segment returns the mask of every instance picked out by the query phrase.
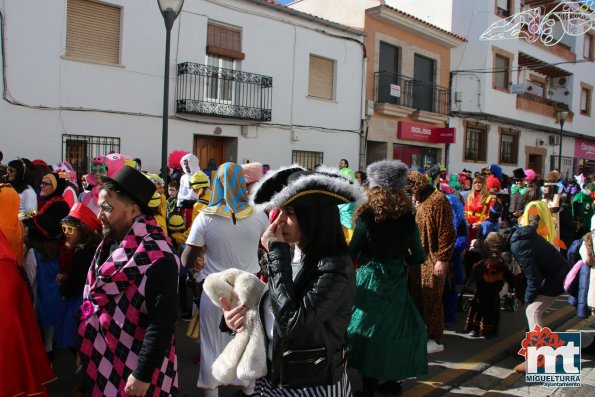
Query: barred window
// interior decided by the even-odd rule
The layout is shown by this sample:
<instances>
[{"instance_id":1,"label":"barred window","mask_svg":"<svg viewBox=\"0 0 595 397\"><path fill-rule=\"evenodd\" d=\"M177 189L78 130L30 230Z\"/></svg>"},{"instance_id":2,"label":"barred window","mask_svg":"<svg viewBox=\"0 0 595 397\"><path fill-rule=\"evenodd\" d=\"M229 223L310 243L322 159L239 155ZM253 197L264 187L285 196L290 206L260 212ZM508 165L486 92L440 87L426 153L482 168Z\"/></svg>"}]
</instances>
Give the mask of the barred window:
<instances>
[{"instance_id":1,"label":"barred window","mask_svg":"<svg viewBox=\"0 0 595 397\"><path fill-rule=\"evenodd\" d=\"M323 164L323 152L292 150L292 163L301 165L304 168L313 170L319 165Z\"/></svg>"},{"instance_id":2,"label":"barred window","mask_svg":"<svg viewBox=\"0 0 595 397\"><path fill-rule=\"evenodd\" d=\"M473 126L467 126L465 132L465 146L464 150L465 156L465 161L480 162L485 162L487 158L487 130L486 126L477 125Z\"/></svg>"},{"instance_id":3,"label":"barred window","mask_svg":"<svg viewBox=\"0 0 595 397\"><path fill-rule=\"evenodd\" d=\"M70 163L77 173L78 177L89 172L91 163L94 157L98 155L106 155L112 153L120 153L120 138L114 137L96 136L78 135L62 134L62 158Z\"/></svg>"},{"instance_id":4,"label":"barred window","mask_svg":"<svg viewBox=\"0 0 595 397\"><path fill-rule=\"evenodd\" d=\"M67 7L66 46L66 56L86 61L111 64L120 64L121 7L85 0L68 0Z\"/></svg>"},{"instance_id":5,"label":"barred window","mask_svg":"<svg viewBox=\"0 0 595 397\"><path fill-rule=\"evenodd\" d=\"M500 134L500 153L499 162L505 164L517 164L518 160L518 152L519 132L515 130L509 129L501 129Z\"/></svg>"}]
</instances>

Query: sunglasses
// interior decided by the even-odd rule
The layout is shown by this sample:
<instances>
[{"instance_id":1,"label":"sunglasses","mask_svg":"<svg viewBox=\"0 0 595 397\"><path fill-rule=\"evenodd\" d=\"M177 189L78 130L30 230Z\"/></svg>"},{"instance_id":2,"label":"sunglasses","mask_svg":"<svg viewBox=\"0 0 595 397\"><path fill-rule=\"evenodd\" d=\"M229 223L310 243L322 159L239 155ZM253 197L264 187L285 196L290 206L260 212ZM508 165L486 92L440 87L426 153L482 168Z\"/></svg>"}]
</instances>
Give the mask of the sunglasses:
<instances>
[{"instance_id":1,"label":"sunglasses","mask_svg":"<svg viewBox=\"0 0 595 397\"><path fill-rule=\"evenodd\" d=\"M60 227L62 227L62 232L63 230L64 234L72 234L79 229L77 227L65 225L64 224Z\"/></svg>"},{"instance_id":2,"label":"sunglasses","mask_svg":"<svg viewBox=\"0 0 595 397\"><path fill-rule=\"evenodd\" d=\"M52 184L51 183L42 181L40 184L41 187L44 188L42 187L52 186Z\"/></svg>"},{"instance_id":3,"label":"sunglasses","mask_svg":"<svg viewBox=\"0 0 595 397\"><path fill-rule=\"evenodd\" d=\"M105 201L101 203L99 207L100 207L100 211L102 211L109 214L110 213L113 211L113 207L108 203Z\"/></svg>"}]
</instances>

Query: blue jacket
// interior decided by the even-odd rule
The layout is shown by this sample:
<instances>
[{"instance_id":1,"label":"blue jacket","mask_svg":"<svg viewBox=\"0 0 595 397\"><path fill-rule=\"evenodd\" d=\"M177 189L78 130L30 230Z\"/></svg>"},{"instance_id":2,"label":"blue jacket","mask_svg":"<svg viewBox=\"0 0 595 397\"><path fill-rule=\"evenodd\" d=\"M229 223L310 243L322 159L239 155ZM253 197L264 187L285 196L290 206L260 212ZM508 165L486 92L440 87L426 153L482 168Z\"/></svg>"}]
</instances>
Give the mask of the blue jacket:
<instances>
[{"instance_id":1,"label":"blue jacket","mask_svg":"<svg viewBox=\"0 0 595 397\"><path fill-rule=\"evenodd\" d=\"M525 302L532 303L538 295L542 295L555 297L560 295L564 292L563 285L565 277L569 270L569 267L565 259L555 248L555 247L538 234L534 228L530 226L526 226L515 229L510 239L510 246L512 254L518 262L520 266L527 283L527 287L525 293Z\"/></svg>"}]
</instances>

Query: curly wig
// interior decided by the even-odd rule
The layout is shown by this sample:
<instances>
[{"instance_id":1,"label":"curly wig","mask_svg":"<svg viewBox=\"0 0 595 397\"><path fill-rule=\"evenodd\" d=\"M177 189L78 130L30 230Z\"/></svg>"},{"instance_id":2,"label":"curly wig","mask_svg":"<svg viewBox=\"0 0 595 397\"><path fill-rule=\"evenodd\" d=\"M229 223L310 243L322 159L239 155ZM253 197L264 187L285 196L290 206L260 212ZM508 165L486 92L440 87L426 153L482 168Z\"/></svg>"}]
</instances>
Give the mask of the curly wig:
<instances>
[{"instance_id":1,"label":"curly wig","mask_svg":"<svg viewBox=\"0 0 595 397\"><path fill-rule=\"evenodd\" d=\"M397 219L407 213L413 213L414 211L413 205L410 197L403 191L391 192L389 189L380 187L374 187L367 190L367 195L368 201L358 208L354 214L354 219L357 219L364 211L371 210L374 214L374 218L376 222L379 222L392 219Z\"/></svg>"}]
</instances>

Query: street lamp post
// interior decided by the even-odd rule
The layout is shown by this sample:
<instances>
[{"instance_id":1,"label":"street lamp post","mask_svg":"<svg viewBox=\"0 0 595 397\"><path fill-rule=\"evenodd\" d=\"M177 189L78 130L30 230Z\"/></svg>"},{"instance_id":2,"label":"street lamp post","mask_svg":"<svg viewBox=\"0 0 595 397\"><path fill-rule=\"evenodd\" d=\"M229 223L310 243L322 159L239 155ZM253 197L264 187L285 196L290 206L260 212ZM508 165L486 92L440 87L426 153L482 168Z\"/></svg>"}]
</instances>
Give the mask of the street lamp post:
<instances>
[{"instance_id":1,"label":"street lamp post","mask_svg":"<svg viewBox=\"0 0 595 397\"><path fill-rule=\"evenodd\" d=\"M562 158L562 149L563 133L563 129L565 121L568 115L568 111L559 111L556 113L556 117L560 125L559 148L558 163L560 175L562 175L562 166L561 162Z\"/></svg>"},{"instance_id":2,"label":"street lamp post","mask_svg":"<svg viewBox=\"0 0 595 397\"><path fill-rule=\"evenodd\" d=\"M169 83L170 43L171 30L173 25L183 6L184 0L157 0L161 12L164 20L166 31L165 65L164 78L163 104L162 127L162 147L161 170L161 175L165 182L167 180L168 171L167 164L168 127Z\"/></svg>"}]
</instances>

